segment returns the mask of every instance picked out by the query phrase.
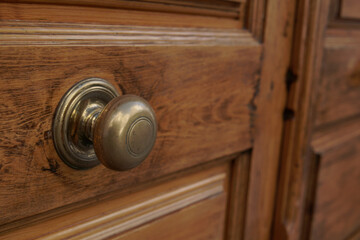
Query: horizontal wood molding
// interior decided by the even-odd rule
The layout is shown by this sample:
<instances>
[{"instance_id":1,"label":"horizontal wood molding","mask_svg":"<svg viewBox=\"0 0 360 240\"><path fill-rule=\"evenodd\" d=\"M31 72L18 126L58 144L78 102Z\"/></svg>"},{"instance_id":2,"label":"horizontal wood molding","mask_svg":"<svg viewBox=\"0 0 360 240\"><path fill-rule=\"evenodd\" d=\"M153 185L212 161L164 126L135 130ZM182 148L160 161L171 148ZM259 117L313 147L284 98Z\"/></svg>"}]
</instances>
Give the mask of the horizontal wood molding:
<instances>
[{"instance_id":1,"label":"horizontal wood molding","mask_svg":"<svg viewBox=\"0 0 360 240\"><path fill-rule=\"evenodd\" d=\"M57 23L77 23L98 24L121 25L146 26L181 27L210 28L233 29L240 29L244 25L237 19L223 18L212 16L188 15L177 13L170 13L164 12L162 13L150 11L132 10L124 9L104 8L80 6L58 5L36 4L26 4L8 3L0 2L0 18L3 22L7 20L20 21L48 22Z\"/></svg>"},{"instance_id":2,"label":"horizontal wood molding","mask_svg":"<svg viewBox=\"0 0 360 240\"><path fill-rule=\"evenodd\" d=\"M338 123L333 125L327 126L316 131L313 135L311 144L313 149L315 153L320 155L331 150L331 149L340 147L345 144L356 138L360 137L360 116L356 116L352 118Z\"/></svg>"},{"instance_id":3,"label":"horizontal wood molding","mask_svg":"<svg viewBox=\"0 0 360 240\"><path fill-rule=\"evenodd\" d=\"M157 12L153 9L145 9L133 7L138 5L142 7L158 2L162 6L173 6L169 3L164 3L168 0L152 1L143 0L135 1L119 1L109 0L105 1L79 0L75 1L41 0L34 1L22 0L17 1L4 1L0 3L0 23L2 28L7 28L3 31L8 31L7 27L14 28L16 23L18 27L29 28L29 34L36 35L36 31L33 27L46 28L41 31L43 31L47 28L73 28L75 24L82 25L80 32L88 25L89 30L94 27L98 31L100 36L101 25L105 25L104 28L109 29L106 25L115 26L124 26L125 28L140 26L146 26L154 28L159 27L164 27L162 34L166 31L175 32L177 27L179 32L184 32L189 28L189 34L196 38L197 36L196 32L200 31L200 37L203 29L213 35L215 39L219 37L219 33L215 29L220 30L221 34L225 34L220 38L230 37L232 41L235 38L243 38L242 34L250 31L252 36L258 41L262 40L263 29L265 16L265 0L257 0L251 1L239 0L225 0L179 1L169 0L172 4L182 4L186 3L197 9L203 9L199 5L210 5L214 8L221 8L218 2L227 5L239 4L236 8L240 15L235 18L229 18L213 15L189 14L185 14L181 12L170 12L172 11ZM16 37L21 39L21 36L8 36L1 32L3 38L7 39ZM58 32L52 40L56 42L62 30L58 29ZM240 35L229 37L234 33L230 30L237 30ZM39 39L41 42L46 41L46 36ZM172 41L178 42L179 40L172 38ZM108 41L109 37L105 37L104 41ZM68 40L75 40L73 36ZM48 23L54 23L53 27ZM11 30L9 34L15 34ZM49 33L54 34L50 29ZM207 39L198 39L207 41ZM97 37L94 41L99 40Z\"/></svg>"},{"instance_id":4,"label":"horizontal wood molding","mask_svg":"<svg viewBox=\"0 0 360 240\"><path fill-rule=\"evenodd\" d=\"M122 46L131 45L131 46L138 45L142 46L149 45L238 45L261 45L253 38L251 33L245 30L227 30L205 29L183 28L154 27L126 26L97 25L89 24L67 24L23 22L13 22L0 22L0 32L1 36L0 41L1 46L14 45L60 45L64 46L79 45L101 45L99 46L116 45Z\"/></svg>"},{"instance_id":5,"label":"horizontal wood molding","mask_svg":"<svg viewBox=\"0 0 360 240\"><path fill-rule=\"evenodd\" d=\"M215 197L210 198L165 216L159 219L148 223L135 229L116 236L112 239L136 240L143 239L150 240L169 239L173 240L196 239L223 239L225 223L226 196L222 194Z\"/></svg>"},{"instance_id":6,"label":"horizontal wood molding","mask_svg":"<svg viewBox=\"0 0 360 240\"><path fill-rule=\"evenodd\" d=\"M163 12L184 13L188 14L201 15L224 17L238 19L240 18L239 14L241 9L245 7L246 0L180 0L135 0L131 1L123 0L105 0L101 1L93 0L19 0L9 1L10 0L2 2L17 3L34 3L47 4L60 5L81 6L85 6L109 8L117 8L141 10Z\"/></svg>"},{"instance_id":7,"label":"horizontal wood molding","mask_svg":"<svg viewBox=\"0 0 360 240\"><path fill-rule=\"evenodd\" d=\"M331 29L327 29L324 44L325 48L359 48L360 36L360 29L355 29L349 30L349 29L329 28Z\"/></svg>"},{"instance_id":8,"label":"horizontal wood molding","mask_svg":"<svg viewBox=\"0 0 360 240\"><path fill-rule=\"evenodd\" d=\"M110 237L130 230L134 228L150 222L204 200L226 194L228 175L228 169L227 165L222 165L217 167L206 170L153 187L140 192L131 194L124 197L106 200L88 207L76 210L62 216L15 230L8 230L0 235L0 239L29 239L27 238L56 239L72 238L81 239L101 239Z\"/></svg>"},{"instance_id":9,"label":"horizontal wood molding","mask_svg":"<svg viewBox=\"0 0 360 240\"><path fill-rule=\"evenodd\" d=\"M105 0L107 1L79 0L74 1L68 0L62 1L54 0L18 0L13 1L2 1L0 4L0 21L23 21L49 23L75 23L98 24L140 26L184 27L188 28L243 29L249 29L257 40L262 40L263 28L265 20L265 0L209 0L195 1L191 0L185 1L167 0L149 1L145 0L129 1Z\"/></svg>"}]
</instances>

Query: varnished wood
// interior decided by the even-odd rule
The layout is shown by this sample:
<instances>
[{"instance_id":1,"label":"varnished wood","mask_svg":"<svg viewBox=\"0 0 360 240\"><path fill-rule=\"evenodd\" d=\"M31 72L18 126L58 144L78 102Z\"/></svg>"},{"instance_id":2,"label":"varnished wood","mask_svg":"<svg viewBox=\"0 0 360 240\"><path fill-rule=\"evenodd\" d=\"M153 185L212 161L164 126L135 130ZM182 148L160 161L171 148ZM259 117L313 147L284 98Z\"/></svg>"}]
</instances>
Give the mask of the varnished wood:
<instances>
[{"instance_id":1,"label":"varnished wood","mask_svg":"<svg viewBox=\"0 0 360 240\"><path fill-rule=\"evenodd\" d=\"M7 210L0 215L3 223L58 207L111 191L123 189L140 182L148 181L160 176L191 167L203 162L250 148L252 139L251 128L251 110L248 106L251 102L256 91L256 78L259 66L261 48L257 45L213 46L202 46L189 46L169 47L165 46L111 47L98 46L84 47L54 47L50 46L28 47L2 47L0 72L2 85L0 98L3 103L0 109L2 117L0 127L2 144L0 153L1 165L1 206ZM132 93L143 97L149 101L156 113L158 121L158 137L153 152L143 164L133 170L121 173L111 171L100 166L87 171L77 171L66 166L59 158L54 149L50 130L54 111L63 94L75 83L87 77L99 77L110 81L124 93ZM11 207L6 203L12 199Z\"/></svg>"},{"instance_id":2,"label":"varnished wood","mask_svg":"<svg viewBox=\"0 0 360 240\"><path fill-rule=\"evenodd\" d=\"M226 239L231 240L239 240L243 239L245 222L246 207L246 203L248 187L250 161L251 161L251 152L247 152L241 154L238 158L234 160L233 164L231 167L231 178L229 190L229 194L228 215L227 224Z\"/></svg>"},{"instance_id":3,"label":"varnished wood","mask_svg":"<svg viewBox=\"0 0 360 240\"><path fill-rule=\"evenodd\" d=\"M318 180L322 178L322 158L319 148L312 144L318 132L325 128L334 131L340 123L357 115L357 87L351 89L347 86L349 82L349 73L356 69L355 64L350 67L349 62L356 62L359 55L357 51L357 34L355 29L348 29L349 25L333 24L334 18L334 1L328 0L320 1L300 1L297 18L297 22L293 52L293 58L290 71L292 80L288 82L289 94L287 108L294 112L293 118L286 121L283 148L274 229L274 239L307 239L320 225L314 226L312 222L316 216L316 209L313 208L320 187ZM342 133L332 137L328 136L322 144L326 146L332 145L341 151L340 139L347 139L355 133L347 135L346 128L341 128ZM337 109L337 105L345 103L345 107ZM327 115L322 115L317 109L323 109L322 113ZM330 102L323 100L325 95ZM327 64L332 61L333 68ZM356 132L354 127L350 132ZM333 223L330 228L336 228ZM347 49L353 49L352 53ZM331 51L337 51L337 55ZM332 218L330 212L328 218ZM325 218L327 213L323 212ZM335 64L339 69L335 69ZM333 201L337 199L327 199Z\"/></svg>"},{"instance_id":4,"label":"varnished wood","mask_svg":"<svg viewBox=\"0 0 360 240\"><path fill-rule=\"evenodd\" d=\"M329 12L328 21L328 29L332 29L330 28L341 30L346 30L344 29L350 30L355 29L360 27L360 26L359 22L360 18L358 18L354 17L360 6L360 5L357 6L358 3L354 3L357 1L345 0L330 0ZM348 16L346 15L351 14Z\"/></svg>"},{"instance_id":5,"label":"varnished wood","mask_svg":"<svg viewBox=\"0 0 360 240\"><path fill-rule=\"evenodd\" d=\"M342 49L347 50L345 49L352 48L356 50L354 51L357 51L359 39L360 37L360 31L357 29L352 29L352 30L340 28L330 28L326 30L326 35L324 44L325 48L330 49L338 49L338 50Z\"/></svg>"},{"instance_id":6,"label":"varnished wood","mask_svg":"<svg viewBox=\"0 0 360 240\"><path fill-rule=\"evenodd\" d=\"M360 239L360 230L359 230L355 232L347 239L350 240L356 240Z\"/></svg>"},{"instance_id":7,"label":"varnished wood","mask_svg":"<svg viewBox=\"0 0 360 240\"><path fill-rule=\"evenodd\" d=\"M287 108L294 111L294 118L287 122L285 126L284 137L284 141L282 149L279 185L276 207L274 230L274 239L302 239L303 233L305 212L308 202L308 197L307 193L312 193L306 188L313 185L311 181L314 168L312 151L309 147L310 135L312 128L313 111L314 93L316 86L314 79L317 79L320 73L322 48L324 29L328 16L328 12L323 9L329 10L329 1L311 1L305 0L300 2L297 14L297 21L292 61L290 70L294 73L298 80L291 85L287 104Z\"/></svg>"},{"instance_id":8,"label":"varnished wood","mask_svg":"<svg viewBox=\"0 0 360 240\"><path fill-rule=\"evenodd\" d=\"M222 237L225 221L225 212L227 197L228 171L228 165L222 165L190 175L120 198L105 200L88 207L76 210L59 217L24 227L18 230L14 229L1 234L0 239L32 239L41 237L41 239L106 239L111 238L120 239L124 238L129 239L161 239L170 237L174 239L183 239L187 236L196 236L205 238L218 239ZM194 223L199 228L191 228ZM134 227L141 227L133 231ZM165 221L167 227L163 228Z\"/></svg>"},{"instance_id":9,"label":"varnished wood","mask_svg":"<svg viewBox=\"0 0 360 240\"><path fill-rule=\"evenodd\" d=\"M341 7L340 16L343 18L347 18L360 20L360 11L359 13L360 6L360 2L356 0L342 0L341 3Z\"/></svg>"},{"instance_id":10,"label":"varnished wood","mask_svg":"<svg viewBox=\"0 0 360 240\"><path fill-rule=\"evenodd\" d=\"M0 33L1 35L0 42L2 46L27 45L37 45L84 46L90 45L103 46L149 46L178 45L182 46L201 45L250 45L259 46L258 42L254 40L251 33L245 30L198 29L194 28L156 27L115 26L109 25L79 24L33 23L27 22L20 22L2 21L0 24Z\"/></svg>"},{"instance_id":11,"label":"varnished wood","mask_svg":"<svg viewBox=\"0 0 360 240\"><path fill-rule=\"evenodd\" d=\"M108 201L112 199L116 199L122 198L127 195L136 192L140 192L149 188L169 182L175 179L179 179L186 178L187 176L195 174L202 171L205 171L211 168L215 168L221 165L231 165L232 160L236 159L239 155L239 153L235 153L230 155L219 158L193 167L178 171L174 174L167 175L157 178L151 180L143 183L139 183L134 186L118 191L114 191L110 193L99 195L85 199L85 200L77 202L54 209L45 212L20 219L16 221L1 225L0 226L0 233L5 233L11 231L15 231L16 229L20 229L24 226L31 226L52 219L59 217L77 210L89 207L104 201ZM240 154L246 154L245 152ZM231 172L229 176L231 176Z\"/></svg>"},{"instance_id":12,"label":"varnished wood","mask_svg":"<svg viewBox=\"0 0 360 240\"><path fill-rule=\"evenodd\" d=\"M114 1L96 2L89 0L80 0L75 3L46 0L31 4L26 0L21 3L10 1L0 3L1 34L0 77L3 86L0 90L0 111L3 118L0 122L0 157L1 161L0 203L3 210L7 200L12 202L1 217L0 223L8 223L4 229L12 236L25 236L29 233L66 235L69 231L85 230L78 236L144 239L192 238L219 239L225 236L236 238L243 235L245 239L270 239L276 189L279 151L282 129L282 114L286 99L285 78L290 59L295 3L278 0L227 1L215 6L219 1L187 1L187 6L178 7L181 1L152 1L140 6L136 2ZM53 113L60 98L71 85L84 78L94 76L107 79L124 92L144 96L154 108L159 121L159 136L154 151L142 165L132 171L115 173L100 166L88 171L76 171L63 164L53 149L50 130ZM115 191L124 195L140 185L150 194L153 184L161 178L179 178L178 171L189 170L216 159L227 158L243 151L248 151L233 164L231 194L227 191L228 172L218 181L168 199L178 205L172 209L169 204L157 205L157 201L146 205L146 194L138 194L138 204L146 206L145 212L135 212L134 222L125 221L120 214L109 222L97 219L100 225L93 229L78 222L63 226L73 219L95 218L101 214L100 207L85 208L81 203L99 199L101 208L119 210L117 204L124 201L133 204L133 194L111 203L105 198ZM225 6L238 6L235 12L223 11ZM159 217L155 214L159 206L166 208ZM111 232L123 227L129 232ZM180 185L188 187L186 177ZM53 231L47 226L64 228ZM148 211L156 218L149 219ZM171 194L174 188L166 188ZM23 229L25 223L32 224Z\"/></svg>"},{"instance_id":13,"label":"varnished wood","mask_svg":"<svg viewBox=\"0 0 360 240\"><path fill-rule=\"evenodd\" d=\"M215 240L219 239L223 239L224 225L224 215L226 203L224 194L223 196L218 196L196 204L187 208L183 208L179 212L166 216L159 220L138 228L136 231L131 231L125 234L113 237L113 239L123 239L130 240L147 239L151 240L166 239L182 240L185 239L205 239L203 240L211 239Z\"/></svg>"},{"instance_id":14,"label":"varnished wood","mask_svg":"<svg viewBox=\"0 0 360 240\"><path fill-rule=\"evenodd\" d=\"M239 16L240 10L245 6L246 0L235 1L213 0L200 0L202 1L186 0L179 1L173 0L138 0L132 1L120 0L107 0L103 1L91 0L24 0L16 0L14 1L4 1L2 2L19 3L29 3L52 4L60 5L81 6L88 6L102 8L116 8L151 11L162 12L168 12L210 16L225 17L237 19L243 19L243 16Z\"/></svg>"},{"instance_id":15,"label":"varnished wood","mask_svg":"<svg viewBox=\"0 0 360 240\"><path fill-rule=\"evenodd\" d=\"M355 116L355 117L342 121L333 125L323 127L314 132L311 144L312 147L317 154L322 155L345 144L350 142L360 136L360 120L359 116Z\"/></svg>"},{"instance_id":16,"label":"varnished wood","mask_svg":"<svg viewBox=\"0 0 360 240\"><path fill-rule=\"evenodd\" d=\"M290 51L291 49L295 6L294 2L276 1L269 1L267 4L266 13L267 19L265 24L263 62L262 69L259 80L260 84L256 95L259 97L251 103L251 107L256 109L256 113L254 133L254 144L252 155L250 170L249 188L247 202L247 207L245 231L245 240L260 239L266 240L270 238L271 229L274 210L277 176L282 129L282 116L286 98L285 85L284 77L286 74L290 59Z\"/></svg>"},{"instance_id":17,"label":"varnished wood","mask_svg":"<svg viewBox=\"0 0 360 240\"><path fill-rule=\"evenodd\" d=\"M314 151L319 155L320 163L316 188L316 193L313 204L312 219L310 231L310 239L348 239L356 232L360 230L360 210L359 206L360 200L360 192L358 188L360 181L360 117L356 119L339 124L335 127L329 127L318 132L314 136Z\"/></svg>"},{"instance_id":18,"label":"varnished wood","mask_svg":"<svg viewBox=\"0 0 360 240\"><path fill-rule=\"evenodd\" d=\"M148 26L182 27L220 28L225 29L241 28L241 22L236 19L226 18L221 18L209 16L193 15L186 15L174 13L160 13L149 11L132 10L105 8L79 6L57 5L32 4L0 3L0 19L5 20L18 21L16 20L41 22L68 23L82 23L123 25Z\"/></svg>"},{"instance_id":19,"label":"varnished wood","mask_svg":"<svg viewBox=\"0 0 360 240\"><path fill-rule=\"evenodd\" d=\"M255 38L261 41L263 37L265 12L266 8L266 4L265 1L261 0L253 0L247 2L248 8L248 14L249 14L248 18L245 23L246 28L250 30Z\"/></svg>"},{"instance_id":20,"label":"varnished wood","mask_svg":"<svg viewBox=\"0 0 360 240\"><path fill-rule=\"evenodd\" d=\"M319 90L317 95L316 116L316 120L315 125L318 126L329 124L360 114L360 44L360 31L356 34L349 34L344 30L342 34L341 31L332 32L330 41L325 40L324 52L323 54L321 82L319 86ZM343 41L344 39L348 39L348 41ZM338 36L335 35L337 32Z\"/></svg>"}]
</instances>

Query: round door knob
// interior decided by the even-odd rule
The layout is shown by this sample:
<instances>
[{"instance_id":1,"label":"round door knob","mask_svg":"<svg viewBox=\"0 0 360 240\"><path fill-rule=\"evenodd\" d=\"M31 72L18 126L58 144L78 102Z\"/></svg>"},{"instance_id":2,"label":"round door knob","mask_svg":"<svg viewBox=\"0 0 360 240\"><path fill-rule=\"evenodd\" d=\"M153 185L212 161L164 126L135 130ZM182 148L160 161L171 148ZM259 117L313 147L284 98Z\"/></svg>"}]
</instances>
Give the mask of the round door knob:
<instances>
[{"instance_id":1,"label":"round door knob","mask_svg":"<svg viewBox=\"0 0 360 240\"><path fill-rule=\"evenodd\" d=\"M74 168L80 169L84 169L96 166L100 162L105 166L111 169L121 171L133 168L140 164L148 156L152 149L156 140L157 124L155 114L152 108L146 100L140 97L133 95L120 95L112 85L103 79L95 78L90 78L82 81L73 86L64 96L60 102L57 108L53 124L53 134L55 147L59 155L65 163Z\"/></svg>"},{"instance_id":2,"label":"round door knob","mask_svg":"<svg viewBox=\"0 0 360 240\"><path fill-rule=\"evenodd\" d=\"M94 132L94 146L97 157L106 167L116 170L125 170L130 169L140 164L147 156L150 152L155 142L156 134L156 122L155 115L151 107L143 98L132 95L126 95L115 98L107 104L96 120Z\"/></svg>"}]
</instances>

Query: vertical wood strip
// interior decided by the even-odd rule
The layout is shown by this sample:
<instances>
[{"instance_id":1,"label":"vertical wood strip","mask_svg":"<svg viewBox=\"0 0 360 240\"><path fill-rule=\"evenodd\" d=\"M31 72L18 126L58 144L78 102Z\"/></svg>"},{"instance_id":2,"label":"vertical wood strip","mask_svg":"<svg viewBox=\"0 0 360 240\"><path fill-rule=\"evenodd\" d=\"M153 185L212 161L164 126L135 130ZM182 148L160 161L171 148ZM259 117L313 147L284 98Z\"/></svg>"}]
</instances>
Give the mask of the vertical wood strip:
<instances>
[{"instance_id":1,"label":"vertical wood strip","mask_svg":"<svg viewBox=\"0 0 360 240\"><path fill-rule=\"evenodd\" d=\"M257 40L262 41L264 26L265 15L265 11L266 1L264 0L253 0L251 1L247 1L248 7L247 5L248 11L248 17L246 20L246 26Z\"/></svg>"},{"instance_id":2,"label":"vertical wood strip","mask_svg":"<svg viewBox=\"0 0 360 240\"><path fill-rule=\"evenodd\" d=\"M312 225L313 219L314 206L315 202L316 190L317 183L319 170L320 168L320 160L321 162L320 156L315 154L316 153L312 153L311 156L311 160L306 163L307 164L306 168L309 170L305 172L308 180L306 183L305 191L307 192L303 195L305 195L304 206L304 221L303 219L304 224L301 227L301 231L298 232L299 239L310 239L310 233Z\"/></svg>"},{"instance_id":3,"label":"vertical wood strip","mask_svg":"<svg viewBox=\"0 0 360 240\"><path fill-rule=\"evenodd\" d=\"M245 153L241 154L238 158L234 160L232 167L230 187L229 196L227 225L226 238L224 239L233 240L239 240L243 239L244 225L245 221L246 203L246 199L248 188L248 183L250 163L250 151Z\"/></svg>"},{"instance_id":4,"label":"vertical wood strip","mask_svg":"<svg viewBox=\"0 0 360 240\"><path fill-rule=\"evenodd\" d=\"M305 213L311 193L306 189L312 184L311 181L314 169L312 166L313 154L309 146L309 142L311 137L313 113L312 107L315 97L317 85L316 82L320 77L321 72L320 70L322 58L323 43L326 25L328 18L330 0L313 1L307 0L303 0L299 2L298 24L296 27L296 38L299 39L295 44L293 50L293 58L291 66L292 71L298 75L297 83L294 84L290 90L287 107L295 111L295 118L285 125L283 150L282 155L278 194L276 204L276 210L273 235L274 239L279 239L280 237L291 240L299 240L303 231L306 230L306 218Z\"/></svg>"},{"instance_id":5,"label":"vertical wood strip","mask_svg":"<svg viewBox=\"0 0 360 240\"><path fill-rule=\"evenodd\" d=\"M279 157L283 123L283 111L285 106L286 94L285 77L290 61L294 20L295 1L269 0L267 3L264 39L264 47L263 66L257 100L255 104L257 111L255 122L253 155L251 161L251 166L246 220L245 237L246 240L266 240L270 238L274 209L276 187L278 172Z\"/></svg>"},{"instance_id":6,"label":"vertical wood strip","mask_svg":"<svg viewBox=\"0 0 360 240\"><path fill-rule=\"evenodd\" d=\"M320 78L321 71L320 71L325 30L328 19L330 0L313 1L309 0L303 0L299 2L295 37L298 40L294 42L293 51L293 57L291 65L291 69L297 76L297 82L291 86L288 99L287 106L295 112L295 118L285 125L280 174L278 188L273 236L274 239L279 239L300 240L302 232L306 229L306 219L305 212L311 198L311 192L307 188L311 186L314 172L313 161L314 161L313 154L309 145L312 129L313 109L311 109L314 101L317 87L316 80Z\"/></svg>"}]
</instances>

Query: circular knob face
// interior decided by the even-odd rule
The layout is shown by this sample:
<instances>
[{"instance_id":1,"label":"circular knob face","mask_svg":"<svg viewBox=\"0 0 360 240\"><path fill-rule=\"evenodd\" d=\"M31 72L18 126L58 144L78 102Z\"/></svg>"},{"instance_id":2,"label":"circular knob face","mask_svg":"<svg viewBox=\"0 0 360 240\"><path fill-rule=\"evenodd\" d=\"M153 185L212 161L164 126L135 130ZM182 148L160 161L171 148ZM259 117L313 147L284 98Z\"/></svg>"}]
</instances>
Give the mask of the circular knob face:
<instances>
[{"instance_id":1,"label":"circular knob face","mask_svg":"<svg viewBox=\"0 0 360 240\"><path fill-rule=\"evenodd\" d=\"M154 128L153 123L148 119L145 117L141 117L135 121L129 129L127 133L127 143L129 152L133 155L136 156L140 155L147 151L152 145L154 141L154 134L153 136Z\"/></svg>"},{"instance_id":2,"label":"circular knob face","mask_svg":"<svg viewBox=\"0 0 360 240\"><path fill-rule=\"evenodd\" d=\"M107 167L112 169L121 171L130 169L140 164L150 153L154 145L156 138L157 126L155 114L152 108L143 98L133 95L124 95L113 99L108 103L98 117L96 121L94 132L94 146L95 152L99 160Z\"/></svg>"}]
</instances>

